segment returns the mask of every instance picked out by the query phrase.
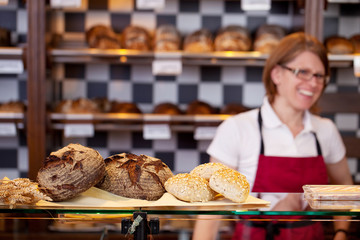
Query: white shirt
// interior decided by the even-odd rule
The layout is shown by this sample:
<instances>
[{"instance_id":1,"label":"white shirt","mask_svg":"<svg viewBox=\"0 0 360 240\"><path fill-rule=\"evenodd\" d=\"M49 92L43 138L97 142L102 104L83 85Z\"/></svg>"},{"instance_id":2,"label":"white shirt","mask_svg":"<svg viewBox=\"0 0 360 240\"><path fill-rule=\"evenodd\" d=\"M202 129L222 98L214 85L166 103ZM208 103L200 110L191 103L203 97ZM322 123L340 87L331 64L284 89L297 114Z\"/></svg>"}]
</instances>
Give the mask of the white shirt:
<instances>
[{"instance_id":1,"label":"white shirt","mask_svg":"<svg viewBox=\"0 0 360 240\"><path fill-rule=\"evenodd\" d=\"M339 132L334 124L331 120L314 115L306 111L303 119L304 129L294 138L288 127L284 124L279 119L266 98L265 97L261 110L263 122L263 138L265 151L265 155L273 156L302 157L317 156L316 142L312 132L316 133L320 144L325 163L335 163L341 160L345 155L345 147ZM246 176L252 189L254 184L258 162L260 147L260 135L258 123L258 108L253 110L233 116L225 120L218 128L216 134L207 151L208 154L227 165L234 167L240 172Z\"/></svg>"}]
</instances>

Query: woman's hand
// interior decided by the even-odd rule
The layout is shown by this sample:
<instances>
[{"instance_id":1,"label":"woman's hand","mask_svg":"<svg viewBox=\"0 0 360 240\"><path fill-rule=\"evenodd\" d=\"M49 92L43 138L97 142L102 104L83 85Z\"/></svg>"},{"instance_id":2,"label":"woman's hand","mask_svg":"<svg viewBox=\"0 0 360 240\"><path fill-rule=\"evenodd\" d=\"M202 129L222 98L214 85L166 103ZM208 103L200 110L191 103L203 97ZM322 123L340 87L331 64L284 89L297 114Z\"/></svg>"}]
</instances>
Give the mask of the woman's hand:
<instances>
[{"instance_id":1,"label":"woman's hand","mask_svg":"<svg viewBox=\"0 0 360 240\"><path fill-rule=\"evenodd\" d=\"M281 199L274 207L272 210L277 211L301 211L303 208L303 201L302 199L303 197L301 193L289 193L291 194L287 194L285 198Z\"/></svg>"}]
</instances>

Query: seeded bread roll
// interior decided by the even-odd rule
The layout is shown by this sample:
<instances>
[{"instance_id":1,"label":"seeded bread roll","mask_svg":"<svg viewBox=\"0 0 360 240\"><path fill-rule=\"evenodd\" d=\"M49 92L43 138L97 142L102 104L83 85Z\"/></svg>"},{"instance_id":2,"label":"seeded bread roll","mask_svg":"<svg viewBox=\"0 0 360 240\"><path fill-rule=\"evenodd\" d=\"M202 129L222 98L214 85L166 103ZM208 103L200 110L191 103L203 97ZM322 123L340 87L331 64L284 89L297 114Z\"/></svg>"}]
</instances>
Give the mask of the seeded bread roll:
<instances>
[{"instance_id":1,"label":"seeded bread roll","mask_svg":"<svg viewBox=\"0 0 360 240\"><path fill-rule=\"evenodd\" d=\"M191 202L206 202L211 200L215 197L216 193L209 187L208 181L203 178L199 177L199 176L186 173L182 173L176 175L165 182L165 187L166 191L173 195L177 198L184 201Z\"/></svg>"},{"instance_id":2,"label":"seeded bread roll","mask_svg":"<svg viewBox=\"0 0 360 240\"><path fill-rule=\"evenodd\" d=\"M250 186L245 176L238 172L230 168L224 168L215 172L211 177L209 181L210 188L221 194L225 197L235 202L242 203L247 199L250 190Z\"/></svg>"},{"instance_id":3,"label":"seeded bread roll","mask_svg":"<svg viewBox=\"0 0 360 240\"><path fill-rule=\"evenodd\" d=\"M190 173L191 174L199 176L209 181L209 180L213 173L220 169L227 168L224 164L211 162L212 163L208 163L202 164L194 168Z\"/></svg>"},{"instance_id":4,"label":"seeded bread roll","mask_svg":"<svg viewBox=\"0 0 360 240\"><path fill-rule=\"evenodd\" d=\"M75 197L92 187L102 179L105 173L105 164L103 158L96 150L77 144L69 144L69 145L55 152L52 152L46 159L43 166L39 171L37 177L37 181L46 194L51 197L55 201L64 201Z\"/></svg>"},{"instance_id":5,"label":"seeded bread roll","mask_svg":"<svg viewBox=\"0 0 360 240\"><path fill-rule=\"evenodd\" d=\"M159 159L143 155L137 155L129 153L123 153L121 154L117 154L105 159L106 169L105 177L99 183L97 187L123 197L147 200L151 201L158 200L165 192L164 183L173 175L169 167Z\"/></svg>"}]
</instances>

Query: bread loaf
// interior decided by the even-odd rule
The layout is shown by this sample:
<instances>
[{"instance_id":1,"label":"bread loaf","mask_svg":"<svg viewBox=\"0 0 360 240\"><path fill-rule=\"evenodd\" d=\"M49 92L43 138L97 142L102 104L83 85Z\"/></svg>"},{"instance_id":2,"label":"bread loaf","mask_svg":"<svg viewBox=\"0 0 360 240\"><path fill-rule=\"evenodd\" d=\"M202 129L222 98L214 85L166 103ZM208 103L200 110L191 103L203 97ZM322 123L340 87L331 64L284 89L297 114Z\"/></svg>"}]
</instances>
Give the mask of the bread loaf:
<instances>
[{"instance_id":1,"label":"bread loaf","mask_svg":"<svg viewBox=\"0 0 360 240\"><path fill-rule=\"evenodd\" d=\"M111 49L117 49L121 47L120 42L120 35L116 34L110 27L103 25L99 24L99 25L92 26L89 30L86 31L86 40L90 48Z\"/></svg>"},{"instance_id":2,"label":"bread loaf","mask_svg":"<svg viewBox=\"0 0 360 240\"><path fill-rule=\"evenodd\" d=\"M130 153L124 153L118 154L105 159L106 169L105 178L96 186L102 189L124 197L140 199L152 201L157 200L162 197L165 191L164 184L173 175L169 167L159 159L143 155L138 156Z\"/></svg>"},{"instance_id":3,"label":"bread loaf","mask_svg":"<svg viewBox=\"0 0 360 240\"><path fill-rule=\"evenodd\" d=\"M214 44L216 52L217 51L249 51L251 47L251 42L250 35L247 29L241 26L235 25L231 25L221 29L215 38Z\"/></svg>"},{"instance_id":4,"label":"bread loaf","mask_svg":"<svg viewBox=\"0 0 360 240\"><path fill-rule=\"evenodd\" d=\"M192 33L187 36L186 37L184 41L184 51L188 52L199 53L209 52L213 51L214 47L213 46L213 41L211 32L205 29L201 29Z\"/></svg>"},{"instance_id":5,"label":"bread loaf","mask_svg":"<svg viewBox=\"0 0 360 240\"><path fill-rule=\"evenodd\" d=\"M136 114L142 113L142 112L135 103L128 102L124 102L112 101L111 103L111 107L109 112L114 113L138 113Z\"/></svg>"},{"instance_id":6,"label":"bread loaf","mask_svg":"<svg viewBox=\"0 0 360 240\"><path fill-rule=\"evenodd\" d=\"M20 101L11 101L4 103L0 104L0 112L7 113L24 113L26 108L24 103Z\"/></svg>"},{"instance_id":7,"label":"bread loaf","mask_svg":"<svg viewBox=\"0 0 360 240\"><path fill-rule=\"evenodd\" d=\"M151 50L151 38L149 33L145 28L138 26L128 26L123 31L121 39L122 47L126 49L131 49L136 50L147 51Z\"/></svg>"},{"instance_id":8,"label":"bread loaf","mask_svg":"<svg viewBox=\"0 0 360 240\"><path fill-rule=\"evenodd\" d=\"M177 198L184 201L191 202L206 202L211 200L215 197L216 193L210 188L207 180L196 175L186 173L182 173L176 175L165 182L165 187L166 191L173 195Z\"/></svg>"},{"instance_id":9,"label":"bread loaf","mask_svg":"<svg viewBox=\"0 0 360 240\"><path fill-rule=\"evenodd\" d=\"M353 44L354 52L355 53L360 53L360 34L357 34L353 35L350 39L351 43Z\"/></svg>"},{"instance_id":10,"label":"bread loaf","mask_svg":"<svg viewBox=\"0 0 360 240\"><path fill-rule=\"evenodd\" d=\"M263 25L257 29L254 42L254 50L259 52L268 54L278 45L280 41L286 34L285 29L280 26L276 25L271 25L265 24L267 25Z\"/></svg>"},{"instance_id":11,"label":"bread loaf","mask_svg":"<svg viewBox=\"0 0 360 240\"><path fill-rule=\"evenodd\" d=\"M186 114L193 115L211 114L213 114L215 113L215 109L209 104L203 101L196 100L188 104L186 111Z\"/></svg>"},{"instance_id":12,"label":"bread loaf","mask_svg":"<svg viewBox=\"0 0 360 240\"><path fill-rule=\"evenodd\" d=\"M233 103L231 103L226 105L221 109L220 113L223 114L233 115L244 112L250 109L246 107L241 104Z\"/></svg>"},{"instance_id":13,"label":"bread loaf","mask_svg":"<svg viewBox=\"0 0 360 240\"><path fill-rule=\"evenodd\" d=\"M174 115L178 115L182 114L182 112L178 106L172 103L166 102L162 103L161 103L157 105L156 105L153 111L153 113L158 114L165 114Z\"/></svg>"},{"instance_id":14,"label":"bread loaf","mask_svg":"<svg viewBox=\"0 0 360 240\"><path fill-rule=\"evenodd\" d=\"M354 52L354 48L352 43L347 38L339 36L333 36L328 38L327 38L325 42L326 49L327 49L329 53L334 54L350 54Z\"/></svg>"},{"instance_id":15,"label":"bread loaf","mask_svg":"<svg viewBox=\"0 0 360 240\"><path fill-rule=\"evenodd\" d=\"M100 113L101 111L98 104L95 102L89 99L85 98L78 98L80 99L72 100L64 100L57 104L55 108L55 112L69 114L87 114Z\"/></svg>"},{"instance_id":16,"label":"bread loaf","mask_svg":"<svg viewBox=\"0 0 360 240\"><path fill-rule=\"evenodd\" d=\"M208 163L202 164L194 168L190 173L191 174L196 175L205 179L208 181L212 175L212 174L218 170L228 167L221 163L210 162L212 163Z\"/></svg>"},{"instance_id":17,"label":"bread loaf","mask_svg":"<svg viewBox=\"0 0 360 240\"><path fill-rule=\"evenodd\" d=\"M53 152L47 157L37 175L37 181L42 189L44 189L45 193L55 201L64 201L75 197L96 184L104 177L105 171L105 164L103 158L96 150L77 144L70 144L65 147L55 152Z\"/></svg>"},{"instance_id":18,"label":"bread loaf","mask_svg":"<svg viewBox=\"0 0 360 240\"><path fill-rule=\"evenodd\" d=\"M157 28L155 33L154 42L154 50L157 51L175 51L179 50L180 46L181 38L179 33L176 28L172 25L169 25L165 24L167 25L162 25Z\"/></svg>"},{"instance_id":19,"label":"bread loaf","mask_svg":"<svg viewBox=\"0 0 360 240\"><path fill-rule=\"evenodd\" d=\"M237 171L230 168L224 168L219 170L212 174L210 178L209 183L210 187L215 191L221 194L225 197L235 202L241 203L245 201L248 196L250 191L250 187L249 183L244 175L243 175Z\"/></svg>"}]
</instances>

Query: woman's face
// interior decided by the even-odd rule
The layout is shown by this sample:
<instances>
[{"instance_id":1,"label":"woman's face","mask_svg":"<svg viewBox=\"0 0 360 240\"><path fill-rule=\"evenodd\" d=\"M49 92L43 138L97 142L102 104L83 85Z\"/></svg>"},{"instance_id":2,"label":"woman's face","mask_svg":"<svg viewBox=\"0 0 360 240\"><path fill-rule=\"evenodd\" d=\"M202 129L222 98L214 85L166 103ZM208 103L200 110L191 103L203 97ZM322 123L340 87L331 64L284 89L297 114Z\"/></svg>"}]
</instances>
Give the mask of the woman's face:
<instances>
[{"instance_id":1,"label":"woman's face","mask_svg":"<svg viewBox=\"0 0 360 240\"><path fill-rule=\"evenodd\" d=\"M272 79L277 87L277 94L275 97L275 101L289 107L291 107L295 110L301 111L308 110L317 101L321 94L324 87L324 83L321 76L325 75L325 69L319 57L311 52L305 51L299 55L292 61L281 66L276 66L271 73Z\"/></svg>"}]
</instances>

